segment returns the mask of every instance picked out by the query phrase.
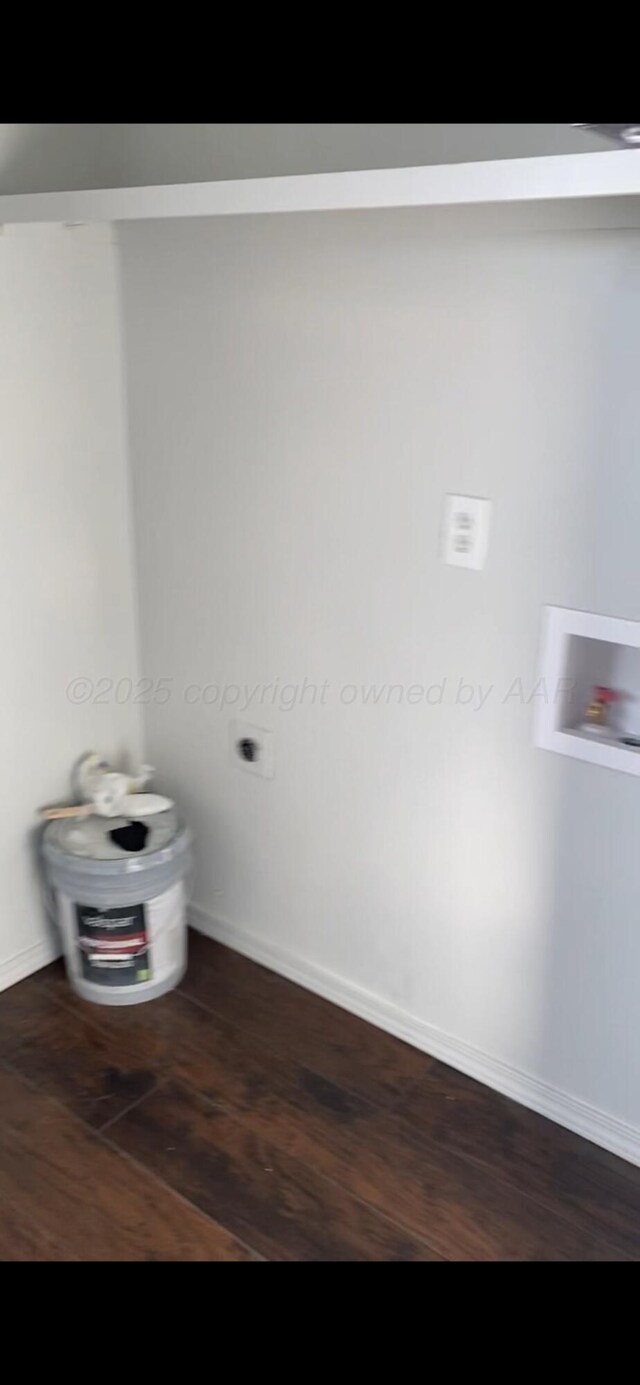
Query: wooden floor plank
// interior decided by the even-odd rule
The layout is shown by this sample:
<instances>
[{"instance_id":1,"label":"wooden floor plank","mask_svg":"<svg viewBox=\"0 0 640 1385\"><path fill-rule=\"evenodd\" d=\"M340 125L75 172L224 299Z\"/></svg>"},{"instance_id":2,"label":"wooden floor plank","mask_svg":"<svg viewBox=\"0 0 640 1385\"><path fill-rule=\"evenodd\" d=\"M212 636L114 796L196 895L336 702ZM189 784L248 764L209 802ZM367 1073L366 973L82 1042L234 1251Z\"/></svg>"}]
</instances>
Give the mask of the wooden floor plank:
<instances>
[{"instance_id":1,"label":"wooden floor plank","mask_svg":"<svg viewBox=\"0 0 640 1385\"><path fill-rule=\"evenodd\" d=\"M191 930L189 934L189 967L180 991L212 1012L249 1033L259 1045L286 1056L294 1052L300 1061L349 1089L387 1106L395 1102L428 1072L434 1060L409 1045L209 939ZM61 963L46 970L45 988L67 1003L72 998Z\"/></svg>"},{"instance_id":2,"label":"wooden floor plank","mask_svg":"<svg viewBox=\"0 0 640 1385\"><path fill-rule=\"evenodd\" d=\"M193 932L190 936L189 966L182 988L184 993L196 999L218 1014L252 1033L259 1043L285 1054L294 1053L300 1062L357 1093L385 1105L395 1102L414 1082L428 1072L433 1060L412 1047L316 995L243 958L230 971L228 962L221 964L221 955L230 951Z\"/></svg>"},{"instance_id":3,"label":"wooden floor plank","mask_svg":"<svg viewBox=\"0 0 640 1385\"><path fill-rule=\"evenodd\" d=\"M4 1114L0 1131L0 1181L5 1203L28 1228L36 1219L44 1237L60 1248L59 1259L70 1253L84 1260L211 1260L240 1261L253 1258L248 1249L228 1232L161 1185L156 1179L104 1144L59 1105L28 1086L14 1073L0 1070L0 1105Z\"/></svg>"},{"instance_id":4,"label":"wooden floor plank","mask_svg":"<svg viewBox=\"0 0 640 1385\"><path fill-rule=\"evenodd\" d=\"M58 993L43 985L40 972L0 993L0 1056L14 1049L20 1043L43 1021L46 1026L47 1020L58 1011ZM57 976L59 971L55 967L54 971Z\"/></svg>"},{"instance_id":5,"label":"wooden floor plank","mask_svg":"<svg viewBox=\"0 0 640 1385\"><path fill-rule=\"evenodd\" d=\"M151 1090L163 1072L160 1066L146 1067L136 1049L127 1043L126 1034L107 1006L102 1015L97 1007L79 1002L68 1008L58 1004L35 1022L25 1039L13 1050L7 1048L6 1057L13 1069L51 1095L60 1099L83 1120L98 1130Z\"/></svg>"},{"instance_id":6,"label":"wooden floor plank","mask_svg":"<svg viewBox=\"0 0 640 1385\"><path fill-rule=\"evenodd\" d=\"M241 954L207 937L193 929L189 929L188 935L189 947L189 964L196 975L203 967L214 972L216 992L220 994L226 991L236 992L240 988L245 995L251 992L257 997L263 995L266 988L272 985L278 987L283 979L275 972Z\"/></svg>"},{"instance_id":7,"label":"wooden floor plank","mask_svg":"<svg viewBox=\"0 0 640 1385\"><path fill-rule=\"evenodd\" d=\"M71 992L58 963L0 996L0 1056L9 1067L0 1078L0 1199L12 1212L0 1220L0 1258L159 1258L247 1259L245 1242L266 1257L302 1259L408 1259L431 1255L457 1259L640 1259L640 1171L221 946L193 934L186 989L145 1005L120 1008L87 1005ZM113 1150L111 1142L134 1154L140 1165ZM106 1144L91 1131L105 1129Z\"/></svg>"},{"instance_id":8,"label":"wooden floor plank","mask_svg":"<svg viewBox=\"0 0 640 1385\"><path fill-rule=\"evenodd\" d=\"M540 1199L561 1214L590 1227L633 1256L640 1256L640 1169L614 1156L487 1087L437 1062L430 1072L397 1107L398 1119L408 1124L429 1150L449 1150L487 1167L505 1179L510 1185Z\"/></svg>"},{"instance_id":9,"label":"wooden floor plank","mask_svg":"<svg viewBox=\"0 0 640 1385\"><path fill-rule=\"evenodd\" d=\"M145 1067L188 1085L213 1103L241 1118L264 1140L339 1183L409 1230L416 1229L439 1253L460 1258L554 1258L610 1258L616 1251L599 1243L587 1224L566 1225L561 1215L525 1198L488 1170L480 1169L445 1149L427 1151L411 1127L375 1105L281 1055L267 1053L251 1036L175 994L147 1006L105 1013L104 1022L121 1030L123 1047L136 1054ZM110 1135L118 1141L121 1121L110 1127ZM485 1204L496 1208L489 1224L484 1213Z\"/></svg>"},{"instance_id":10,"label":"wooden floor plank","mask_svg":"<svg viewBox=\"0 0 640 1385\"><path fill-rule=\"evenodd\" d=\"M160 1175L170 1185L242 1238L248 1238L268 1259L306 1261L425 1261L439 1258L408 1231L404 1231L359 1202L339 1186L327 1182L301 1161L292 1158L254 1132L250 1126L176 1083L166 1084L112 1125L108 1138Z\"/></svg>"},{"instance_id":11,"label":"wooden floor plank","mask_svg":"<svg viewBox=\"0 0 640 1385\"><path fill-rule=\"evenodd\" d=\"M77 1259L68 1247L62 1247L46 1234L33 1218L37 1216L37 1209L30 1199L28 1207L24 1205L24 1199L14 1202L14 1186L9 1178L4 1176L0 1165L0 1262L36 1262L69 1261Z\"/></svg>"}]
</instances>

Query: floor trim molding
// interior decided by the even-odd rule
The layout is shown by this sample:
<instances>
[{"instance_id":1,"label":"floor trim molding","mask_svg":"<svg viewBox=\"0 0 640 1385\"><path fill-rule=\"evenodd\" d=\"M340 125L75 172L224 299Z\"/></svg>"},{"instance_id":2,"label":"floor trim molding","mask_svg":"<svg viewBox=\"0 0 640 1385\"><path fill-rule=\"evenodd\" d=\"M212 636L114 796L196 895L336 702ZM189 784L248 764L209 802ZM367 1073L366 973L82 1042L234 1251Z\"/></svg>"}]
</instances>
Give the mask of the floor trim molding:
<instances>
[{"instance_id":1,"label":"floor trim molding","mask_svg":"<svg viewBox=\"0 0 640 1385\"><path fill-rule=\"evenodd\" d=\"M369 991L211 913L198 905L191 905L189 921L196 930L297 983L544 1116L632 1163L640 1165L640 1129L608 1114L450 1035Z\"/></svg>"},{"instance_id":2,"label":"floor trim molding","mask_svg":"<svg viewBox=\"0 0 640 1385\"><path fill-rule=\"evenodd\" d=\"M0 963L0 992L17 983L55 960L60 954L60 948L53 938L47 937Z\"/></svg>"}]
</instances>

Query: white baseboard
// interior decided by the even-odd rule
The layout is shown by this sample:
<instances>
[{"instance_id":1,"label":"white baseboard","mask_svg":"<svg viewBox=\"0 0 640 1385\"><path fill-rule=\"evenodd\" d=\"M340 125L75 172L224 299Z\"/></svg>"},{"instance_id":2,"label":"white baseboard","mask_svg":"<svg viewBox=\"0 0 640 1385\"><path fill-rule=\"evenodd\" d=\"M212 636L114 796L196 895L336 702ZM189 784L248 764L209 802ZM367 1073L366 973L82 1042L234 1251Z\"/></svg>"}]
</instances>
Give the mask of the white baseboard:
<instances>
[{"instance_id":1,"label":"white baseboard","mask_svg":"<svg viewBox=\"0 0 640 1385\"><path fill-rule=\"evenodd\" d=\"M195 929L351 1012L458 1070L634 1164L640 1165L640 1129L608 1114L450 1035L369 991L241 928L211 914L201 906L191 905L190 922Z\"/></svg>"},{"instance_id":2,"label":"white baseboard","mask_svg":"<svg viewBox=\"0 0 640 1385\"><path fill-rule=\"evenodd\" d=\"M52 962L60 955L60 949L53 938L47 937L26 949L5 960L0 962L0 992L13 985Z\"/></svg>"}]
</instances>

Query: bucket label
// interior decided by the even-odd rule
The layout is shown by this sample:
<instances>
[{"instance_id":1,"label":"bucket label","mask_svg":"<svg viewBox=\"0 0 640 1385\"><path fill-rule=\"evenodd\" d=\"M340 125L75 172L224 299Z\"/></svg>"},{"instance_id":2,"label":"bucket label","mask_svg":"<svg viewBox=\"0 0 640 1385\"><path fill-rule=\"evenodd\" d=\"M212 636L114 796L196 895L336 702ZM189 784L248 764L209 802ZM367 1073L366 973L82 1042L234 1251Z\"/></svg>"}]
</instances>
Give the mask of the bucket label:
<instances>
[{"instance_id":1,"label":"bucket label","mask_svg":"<svg viewBox=\"0 0 640 1385\"><path fill-rule=\"evenodd\" d=\"M104 986L123 986L139 984L151 980L151 966L144 905L138 904L133 906L100 910L93 907L75 904L77 940L80 953L83 979Z\"/></svg>"}]
</instances>

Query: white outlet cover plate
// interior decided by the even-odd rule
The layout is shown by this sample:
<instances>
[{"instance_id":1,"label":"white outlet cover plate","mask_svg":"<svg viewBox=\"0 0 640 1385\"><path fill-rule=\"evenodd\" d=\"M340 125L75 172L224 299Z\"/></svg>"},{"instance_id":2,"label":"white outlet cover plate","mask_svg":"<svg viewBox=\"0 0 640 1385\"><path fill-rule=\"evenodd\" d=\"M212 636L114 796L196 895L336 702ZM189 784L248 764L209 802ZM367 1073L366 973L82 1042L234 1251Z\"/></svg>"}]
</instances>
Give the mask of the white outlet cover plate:
<instances>
[{"instance_id":1,"label":"white outlet cover plate","mask_svg":"<svg viewBox=\"0 0 640 1385\"><path fill-rule=\"evenodd\" d=\"M479 570L484 567L487 558L492 502L487 499L457 495L446 495L444 505L441 544L442 561L449 565Z\"/></svg>"},{"instance_id":2,"label":"white outlet cover plate","mask_svg":"<svg viewBox=\"0 0 640 1385\"><path fill-rule=\"evenodd\" d=\"M238 720L234 720L230 723L231 745L231 751L233 762L235 766L254 776L270 779L274 777L275 767L275 732ZM245 739L253 739L259 747L258 759L252 762L244 760L238 751L238 742Z\"/></svg>"}]
</instances>

